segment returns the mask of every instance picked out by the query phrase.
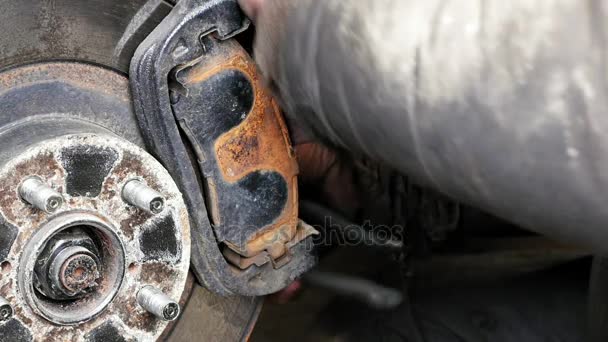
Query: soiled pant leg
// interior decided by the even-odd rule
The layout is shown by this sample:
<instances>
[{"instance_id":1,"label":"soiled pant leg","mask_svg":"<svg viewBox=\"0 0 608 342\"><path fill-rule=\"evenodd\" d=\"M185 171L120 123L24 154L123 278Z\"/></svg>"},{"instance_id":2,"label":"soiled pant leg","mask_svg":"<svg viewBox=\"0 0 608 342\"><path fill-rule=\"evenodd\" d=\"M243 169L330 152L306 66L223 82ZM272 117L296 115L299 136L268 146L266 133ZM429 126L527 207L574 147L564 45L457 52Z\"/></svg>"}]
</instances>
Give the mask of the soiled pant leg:
<instances>
[{"instance_id":1,"label":"soiled pant leg","mask_svg":"<svg viewBox=\"0 0 608 342\"><path fill-rule=\"evenodd\" d=\"M608 120L605 9L602 0L425 1L407 0L306 0L297 2L296 9L284 8L284 34L277 33L273 44L258 44L257 52L262 69L274 82L284 104L295 117L314 134L334 144L382 161L459 200L480 207L528 228L576 243L584 243L598 250L608 250L608 210L603 209L608 200ZM263 53L270 47L276 54Z\"/></svg>"}]
</instances>

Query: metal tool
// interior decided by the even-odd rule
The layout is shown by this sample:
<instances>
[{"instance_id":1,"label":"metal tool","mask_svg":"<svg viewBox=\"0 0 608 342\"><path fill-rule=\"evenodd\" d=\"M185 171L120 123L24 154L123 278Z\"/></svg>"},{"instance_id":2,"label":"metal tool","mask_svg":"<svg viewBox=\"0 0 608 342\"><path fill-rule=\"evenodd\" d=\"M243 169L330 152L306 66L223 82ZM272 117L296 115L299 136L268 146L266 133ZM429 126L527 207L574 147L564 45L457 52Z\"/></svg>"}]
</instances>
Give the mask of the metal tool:
<instances>
[{"instance_id":1,"label":"metal tool","mask_svg":"<svg viewBox=\"0 0 608 342\"><path fill-rule=\"evenodd\" d=\"M349 297L360 301L378 310L386 310L396 308L403 300L403 295L398 290L380 285L372 281L362 278L333 273L317 271L311 271L305 275L303 279L307 283L332 291L340 295Z\"/></svg>"}]
</instances>

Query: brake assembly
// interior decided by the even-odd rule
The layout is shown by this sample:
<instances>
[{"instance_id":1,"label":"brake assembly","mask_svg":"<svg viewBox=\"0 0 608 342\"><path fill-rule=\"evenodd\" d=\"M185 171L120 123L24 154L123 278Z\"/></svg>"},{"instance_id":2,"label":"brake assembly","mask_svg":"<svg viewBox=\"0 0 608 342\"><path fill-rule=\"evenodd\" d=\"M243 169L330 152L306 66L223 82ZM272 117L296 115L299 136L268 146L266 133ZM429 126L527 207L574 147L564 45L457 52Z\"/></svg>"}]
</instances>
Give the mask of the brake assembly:
<instances>
[{"instance_id":1,"label":"brake assembly","mask_svg":"<svg viewBox=\"0 0 608 342\"><path fill-rule=\"evenodd\" d=\"M248 28L249 22L242 14L235 0L181 0L161 23L143 42L136 51L130 67L130 79L135 111L147 146L164 165L181 190L190 215L193 270L199 281L212 291L225 295L236 294L252 296L268 294L279 290L314 265L315 259L310 249L310 238L316 231L298 219L297 164L280 110L261 80L253 61L233 37Z\"/></svg>"}]
</instances>

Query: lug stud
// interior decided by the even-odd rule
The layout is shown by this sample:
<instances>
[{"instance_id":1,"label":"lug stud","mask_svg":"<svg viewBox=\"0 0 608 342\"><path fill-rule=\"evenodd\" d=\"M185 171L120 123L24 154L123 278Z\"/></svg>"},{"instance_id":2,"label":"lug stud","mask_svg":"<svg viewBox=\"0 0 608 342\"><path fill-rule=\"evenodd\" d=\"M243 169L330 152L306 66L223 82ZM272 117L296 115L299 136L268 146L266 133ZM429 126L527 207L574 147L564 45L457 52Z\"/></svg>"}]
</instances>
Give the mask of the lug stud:
<instances>
[{"instance_id":1,"label":"lug stud","mask_svg":"<svg viewBox=\"0 0 608 342\"><path fill-rule=\"evenodd\" d=\"M54 213L63 203L63 198L61 194L46 184L38 177L29 177L22 182L18 190L20 197L26 202L35 207L48 213Z\"/></svg>"},{"instance_id":2,"label":"lug stud","mask_svg":"<svg viewBox=\"0 0 608 342\"><path fill-rule=\"evenodd\" d=\"M12 316L13 315L13 311L12 307L8 301L4 298L0 296L0 321L5 321L9 320Z\"/></svg>"},{"instance_id":3,"label":"lug stud","mask_svg":"<svg viewBox=\"0 0 608 342\"><path fill-rule=\"evenodd\" d=\"M123 187L122 192L122 197L124 201L134 206L156 215L164 210L165 201L161 194L148 186L141 181L136 179L128 181Z\"/></svg>"},{"instance_id":4,"label":"lug stud","mask_svg":"<svg viewBox=\"0 0 608 342\"><path fill-rule=\"evenodd\" d=\"M180 305L156 288L148 284L140 289L137 294L137 301L141 307L158 318L167 321L173 321L179 316L180 310Z\"/></svg>"}]
</instances>

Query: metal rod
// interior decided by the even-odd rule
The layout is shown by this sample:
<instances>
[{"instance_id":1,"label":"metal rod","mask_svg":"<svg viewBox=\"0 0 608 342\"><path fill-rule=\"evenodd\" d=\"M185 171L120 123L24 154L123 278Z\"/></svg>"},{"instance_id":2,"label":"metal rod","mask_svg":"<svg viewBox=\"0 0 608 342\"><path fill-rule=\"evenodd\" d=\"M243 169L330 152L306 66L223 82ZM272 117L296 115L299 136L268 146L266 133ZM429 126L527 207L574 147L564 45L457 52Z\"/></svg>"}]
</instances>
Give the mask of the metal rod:
<instances>
[{"instance_id":1,"label":"metal rod","mask_svg":"<svg viewBox=\"0 0 608 342\"><path fill-rule=\"evenodd\" d=\"M130 204L153 214L157 214L163 211L165 203L163 196L158 192L145 184L141 180L134 179L127 182L122 189L122 197L124 201Z\"/></svg>"},{"instance_id":2,"label":"metal rod","mask_svg":"<svg viewBox=\"0 0 608 342\"><path fill-rule=\"evenodd\" d=\"M54 213L63 203L63 198L61 194L42 181L39 177L29 177L24 180L19 187L19 194L22 199L33 206L48 213Z\"/></svg>"},{"instance_id":3,"label":"metal rod","mask_svg":"<svg viewBox=\"0 0 608 342\"><path fill-rule=\"evenodd\" d=\"M173 321L179 316L180 310L180 305L175 301L170 298L161 291L151 285L147 285L140 289L137 294L137 301L141 307L150 313L159 318L166 321Z\"/></svg>"},{"instance_id":4,"label":"metal rod","mask_svg":"<svg viewBox=\"0 0 608 342\"><path fill-rule=\"evenodd\" d=\"M303 280L311 285L320 287L334 292L340 295L347 296L358 300L376 309L383 310L387 310L397 307L403 300L403 295L398 290L380 285L372 281L366 279L334 273L315 271L311 271L304 276Z\"/></svg>"},{"instance_id":5,"label":"metal rod","mask_svg":"<svg viewBox=\"0 0 608 342\"><path fill-rule=\"evenodd\" d=\"M10 304L4 297L0 297L0 321L5 321L11 318L13 314L13 310L11 305Z\"/></svg>"},{"instance_id":6,"label":"metal rod","mask_svg":"<svg viewBox=\"0 0 608 342\"><path fill-rule=\"evenodd\" d=\"M337 228L344 237L357 240L360 244L378 248L386 249L399 252L403 247L403 242L395 236L391 236L386 230L367 229L351 222L339 214L317 203L304 200L300 201L300 213L303 219L312 224L318 224L324 226L326 233L329 228Z\"/></svg>"}]
</instances>

